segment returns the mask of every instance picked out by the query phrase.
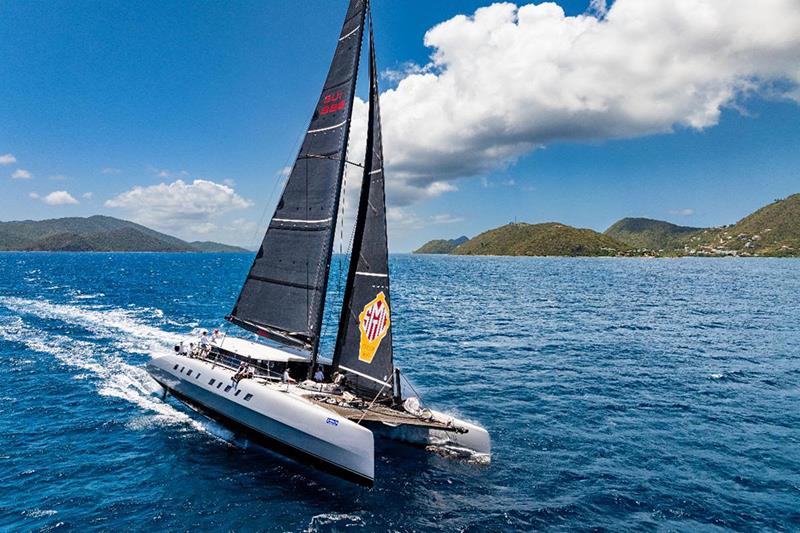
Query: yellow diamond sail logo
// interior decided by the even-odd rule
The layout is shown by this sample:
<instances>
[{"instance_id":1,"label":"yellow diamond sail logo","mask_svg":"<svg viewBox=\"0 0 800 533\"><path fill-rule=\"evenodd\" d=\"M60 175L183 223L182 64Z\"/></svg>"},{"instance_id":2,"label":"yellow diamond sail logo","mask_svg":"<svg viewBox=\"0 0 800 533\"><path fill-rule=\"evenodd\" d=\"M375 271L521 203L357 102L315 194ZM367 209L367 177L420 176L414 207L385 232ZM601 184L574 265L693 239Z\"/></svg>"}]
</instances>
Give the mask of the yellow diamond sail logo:
<instances>
[{"instance_id":1,"label":"yellow diamond sail logo","mask_svg":"<svg viewBox=\"0 0 800 533\"><path fill-rule=\"evenodd\" d=\"M359 360L370 365L379 347L381 342L388 332L390 325L390 309L384 293L380 292L375 299L366 304L359 316L359 327L361 335L360 339Z\"/></svg>"}]
</instances>

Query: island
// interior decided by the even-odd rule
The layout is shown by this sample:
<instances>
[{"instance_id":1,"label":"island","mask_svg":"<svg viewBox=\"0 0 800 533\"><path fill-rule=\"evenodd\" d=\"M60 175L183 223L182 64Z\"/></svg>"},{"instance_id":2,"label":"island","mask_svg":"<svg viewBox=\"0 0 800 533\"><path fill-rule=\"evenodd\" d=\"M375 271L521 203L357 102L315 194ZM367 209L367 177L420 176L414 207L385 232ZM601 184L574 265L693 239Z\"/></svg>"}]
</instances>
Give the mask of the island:
<instances>
[{"instance_id":1,"label":"island","mask_svg":"<svg viewBox=\"0 0 800 533\"><path fill-rule=\"evenodd\" d=\"M132 222L111 217L99 216L61 218L36 221L29 220L21 221L0 222L0 251L59 251L82 252L185 252L228 253L249 252L245 249L220 243L203 241L188 242Z\"/></svg>"},{"instance_id":2,"label":"island","mask_svg":"<svg viewBox=\"0 0 800 533\"><path fill-rule=\"evenodd\" d=\"M535 256L574 256L679 257L684 256L721 257L727 256L754 257L800 257L800 194L795 194L765 206L734 224L711 228L702 228L682 226L663 221L644 218L623 218L601 233L553 222L538 224L512 223L488 231L451 247L445 244L455 241L440 240L430 241L414 252L418 254L443 253L454 255Z\"/></svg>"},{"instance_id":3,"label":"island","mask_svg":"<svg viewBox=\"0 0 800 533\"><path fill-rule=\"evenodd\" d=\"M454 239L439 239L430 241L414 252L420 254L449 254L456 248L470 239L466 236L462 236Z\"/></svg>"}]
</instances>

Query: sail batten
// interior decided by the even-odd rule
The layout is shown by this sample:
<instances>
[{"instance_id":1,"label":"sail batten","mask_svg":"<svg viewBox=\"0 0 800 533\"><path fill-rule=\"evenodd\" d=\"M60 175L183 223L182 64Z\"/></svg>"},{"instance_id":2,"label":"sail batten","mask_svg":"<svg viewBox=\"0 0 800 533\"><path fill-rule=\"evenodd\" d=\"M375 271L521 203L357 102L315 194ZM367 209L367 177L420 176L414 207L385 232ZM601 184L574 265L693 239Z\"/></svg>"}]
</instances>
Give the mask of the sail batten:
<instances>
[{"instance_id":1,"label":"sail batten","mask_svg":"<svg viewBox=\"0 0 800 533\"><path fill-rule=\"evenodd\" d=\"M345 161L366 11L366 0L351 0L332 62L304 140L258 252L229 319L234 324L282 343L294 345L300 343L315 354L319 340ZM328 154L325 158L314 154Z\"/></svg>"},{"instance_id":2,"label":"sail batten","mask_svg":"<svg viewBox=\"0 0 800 533\"><path fill-rule=\"evenodd\" d=\"M370 23L370 93L366 156L351 259L342 307L336 346L333 359L333 367L348 373L350 386L364 397L389 396L394 392L394 378L389 279L385 191L379 97L373 30Z\"/></svg>"}]
</instances>

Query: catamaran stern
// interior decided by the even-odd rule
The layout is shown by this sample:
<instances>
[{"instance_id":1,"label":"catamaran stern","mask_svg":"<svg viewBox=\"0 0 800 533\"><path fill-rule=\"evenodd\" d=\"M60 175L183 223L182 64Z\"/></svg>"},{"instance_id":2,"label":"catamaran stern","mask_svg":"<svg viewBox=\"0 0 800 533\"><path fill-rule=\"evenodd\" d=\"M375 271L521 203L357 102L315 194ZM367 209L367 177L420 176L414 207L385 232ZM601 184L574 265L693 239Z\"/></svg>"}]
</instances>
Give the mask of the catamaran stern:
<instances>
[{"instance_id":1,"label":"catamaran stern","mask_svg":"<svg viewBox=\"0 0 800 533\"><path fill-rule=\"evenodd\" d=\"M405 424L397 425L382 423L371 423L369 426L374 432L382 437L414 445L431 447L476 460L482 463L489 463L491 455L491 440L488 432L481 427L436 411L430 411L435 418L441 420L449 420L453 429L439 429Z\"/></svg>"}]
</instances>

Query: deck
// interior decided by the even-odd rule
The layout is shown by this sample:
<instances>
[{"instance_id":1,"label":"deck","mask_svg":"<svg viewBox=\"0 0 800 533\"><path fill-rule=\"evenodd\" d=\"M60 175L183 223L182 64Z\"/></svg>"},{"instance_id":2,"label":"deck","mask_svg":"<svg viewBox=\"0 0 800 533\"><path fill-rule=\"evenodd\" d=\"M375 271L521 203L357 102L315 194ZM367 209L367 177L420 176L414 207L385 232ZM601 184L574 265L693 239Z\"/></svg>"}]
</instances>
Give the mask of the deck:
<instances>
[{"instance_id":1,"label":"deck","mask_svg":"<svg viewBox=\"0 0 800 533\"><path fill-rule=\"evenodd\" d=\"M393 426L397 426L401 425L412 426L449 431L459 432L458 428L446 423L432 419L421 418L408 413L389 408L382 405L374 405L368 408L361 409L341 405L333 404L311 398L307 398L312 402L354 422L378 422Z\"/></svg>"}]
</instances>

